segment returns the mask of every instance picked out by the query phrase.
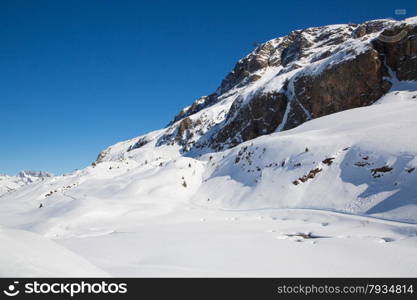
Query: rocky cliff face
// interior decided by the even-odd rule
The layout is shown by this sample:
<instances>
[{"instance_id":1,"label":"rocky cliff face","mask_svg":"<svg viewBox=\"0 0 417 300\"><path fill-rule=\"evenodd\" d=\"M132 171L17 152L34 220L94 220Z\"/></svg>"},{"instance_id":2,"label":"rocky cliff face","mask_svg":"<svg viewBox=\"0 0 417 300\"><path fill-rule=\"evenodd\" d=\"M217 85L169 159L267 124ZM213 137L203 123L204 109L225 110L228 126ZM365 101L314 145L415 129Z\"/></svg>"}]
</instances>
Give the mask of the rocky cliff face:
<instances>
[{"instance_id":1,"label":"rocky cliff face","mask_svg":"<svg viewBox=\"0 0 417 300\"><path fill-rule=\"evenodd\" d=\"M237 62L234 68L225 78L213 94L199 98L190 106L182 110L167 127L155 134L146 135L121 144L124 152L129 152L153 141L155 146L176 146L180 152L195 156L203 152L216 151L232 147L251 139L274 132L293 128L308 120L349 109L370 105L379 99L389 91L393 80L417 80L417 18L412 18L404 21L382 20L374 20L359 24L332 25L293 31L287 36L274 39L260 45L252 52ZM99 162L115 156L111 149L107 149L99 155ZM119 147L117 156L124 156Z\"/></svg>"},{"instance_id":2,"label":"rocky cliff face","mask_svg":"<svg viewBox=\"0 0 417 300\"><path fill-rule=\"evenodd\" d=\"M325 70L316 76L307 75L298 77L294 83L294 96L307 110L312 118L316 118L348 109L369 105L376 101L390 89L391 83L387 80L383 79L383 62L379 59L377 51L370 49L365 52L358 55L353 59L336 65Z\"/></svg>"},{"instance_id":3,"label":"rocky cliff face","mask_svg":"<svg viewBox=\"0 0 417 300\"><path fill-rule=\"evenodd\" d=\"M382 31L380 38L373 41L373 45L380 55L380 59L386 63L386 65L394 71L399 80L417 80L417 28L416 24L401 23L387 28Z\"/></svg>"}]
</instances>

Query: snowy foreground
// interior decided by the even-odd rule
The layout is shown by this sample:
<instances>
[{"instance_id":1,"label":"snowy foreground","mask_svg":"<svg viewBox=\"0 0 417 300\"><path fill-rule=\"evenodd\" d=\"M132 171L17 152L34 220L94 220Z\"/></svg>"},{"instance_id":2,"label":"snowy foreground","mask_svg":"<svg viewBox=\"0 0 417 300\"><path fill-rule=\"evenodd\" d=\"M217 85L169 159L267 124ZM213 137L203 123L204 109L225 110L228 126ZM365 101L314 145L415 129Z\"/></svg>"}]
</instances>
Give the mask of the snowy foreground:
<instances>
[{"instance_id":1,"label":"snowy foreground","mask_svg":"<svg viewBox=\"0 0 417 300\"><path fill-rule=\"evenodd\" d=\"M0 195L0 276L337 276L417 276L417 148L417 93L406 86L396 86L397 90L389 93L374 105L342 112L307 122L295 129L261 137L225 151L192 156L180 155L174 146L156 147L152 142L127 154L122 154L123 143L112 147L110 158L98 164L66 175L47 178Z\"/></svg>"},{"instance_id":2,"label":"snowy foreground","mask_svg":"<svg viewBox=\"0 0 417 300\"><path fill-rule=\"evenodd\" d=\"M132 219L122 225L115 223L99 227L86 225L85 231L63 238L56 237L54 241L25 231L0 230L1 243L0 248L0 276L175 276L354 276L417 276L417 263L415 255L417 247L417 226L413 225L311 210L267 210L236 212L210 211L192 206L187 206L167 215L151 218L139 218L136 222ZM289 235L299 232L307 234L311 231L313 239Z\"/></svg>"}]
</instances>

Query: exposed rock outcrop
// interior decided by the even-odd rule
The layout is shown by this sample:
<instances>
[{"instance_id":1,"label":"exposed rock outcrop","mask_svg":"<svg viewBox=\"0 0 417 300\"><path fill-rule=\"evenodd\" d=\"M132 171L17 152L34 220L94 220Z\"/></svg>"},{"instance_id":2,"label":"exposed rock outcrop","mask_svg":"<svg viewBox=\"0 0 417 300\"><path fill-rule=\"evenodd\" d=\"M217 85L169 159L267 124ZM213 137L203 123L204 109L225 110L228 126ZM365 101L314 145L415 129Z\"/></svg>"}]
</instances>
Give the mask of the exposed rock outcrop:
<instances>
[{"instance_id":1,"label":"exposed rock outcrop","mask_svg":"<svg viewBox=\"0 0 417 300\"><path fill-rule=\"evenodd\" d=\"M145 137L140 138L135 144L134 144L130 146L129 147L127 150L128 152L133 150L136 149L137 149L147 144L148 142L147 138Z\"/></svg>"},{"instance_id":2,"label":"exposed rock outcrop","mask_svg":"<svg viewBox=\"0 0 417 300\"><path fill-rule=\"evenodd\" d=\"M238 108L242 104L238 101L235 101L226 118L225 123L214 137L211 142L212 147L219 150L225 147L235 146L240 143L257 137L261 135L272 133L282 121L285 113L285 109L288 103L288 99L286 95L282 93L269 93L267 94L260 94L255 96L246 104Z\"/></svg>"},{"instance_id":3,"label":"exposed rock outcrop","mask_svg":"<svg viewBox=\"0 0 417 300\"><path fill-rule=\"evenodd\" d=\"M196 113L216 103L217 99L217 95L218 94L214 93L207 96L200 97L200 98L195 101L192 105L182 110L175 116L173 121L168 124L168 126L186 117Z\"/></svg>"}]
</instances>

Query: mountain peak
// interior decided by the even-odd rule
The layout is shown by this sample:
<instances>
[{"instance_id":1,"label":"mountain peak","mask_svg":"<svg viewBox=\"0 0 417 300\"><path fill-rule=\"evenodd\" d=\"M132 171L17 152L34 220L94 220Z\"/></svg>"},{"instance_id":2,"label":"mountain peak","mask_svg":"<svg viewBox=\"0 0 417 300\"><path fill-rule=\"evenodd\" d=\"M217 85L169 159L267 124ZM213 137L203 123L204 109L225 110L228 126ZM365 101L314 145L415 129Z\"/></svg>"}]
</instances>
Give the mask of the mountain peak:
<instances>
[{"instance_id":1,"label":"mountain peak","mask_svg":"<svg viewBox=\"0 0 417 300\"><path fill-rule=\"evenodd\" d=\"M259 45L250 53L238 61L231 72L224 78L216 91L210 95L201 97L189 106L181 110L165 129L124 142L103 151L100 155L98 161L135 155L133 151L150 143L158 148L165 145L173 147L170 151L185 153L190 156L200 155L207 152L222 150L263 135L294 128L309 120L348 109L370 105L379 99L391 89L393 79L408 80L417 80L415 36L417 28L413 17L404 21L396 21L388 19L371 20L360 24L341 24L307 28L292 31L286 36L275 38Z\"/></svg>"}]
</instances>

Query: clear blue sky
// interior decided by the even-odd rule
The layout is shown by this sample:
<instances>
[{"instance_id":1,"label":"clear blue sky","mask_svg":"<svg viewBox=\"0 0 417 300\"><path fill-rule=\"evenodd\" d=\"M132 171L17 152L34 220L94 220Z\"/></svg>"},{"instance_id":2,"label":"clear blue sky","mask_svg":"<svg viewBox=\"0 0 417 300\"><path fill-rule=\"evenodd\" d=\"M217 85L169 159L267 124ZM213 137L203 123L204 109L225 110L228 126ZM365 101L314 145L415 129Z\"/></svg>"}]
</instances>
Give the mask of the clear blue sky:
<instances>
[{"instance_id":1,"label":"clear blue sky","mask_svg":"<svg viewBox=\"0 0 417 300\"><path fill-rule=\"evenodd\" d=\"M237 60L252 50L254 42L262 42L283 35L294 29L336 23L359 22L376 18L395 17L394 9L407 8L407 17L417 14L417 1L263 1L192 1L56 0L0 0L0 173L14 174L22 169L43 170L60 173L83 167L94 161L99 151L112 144L165 126L182 107L188 105L198 97L213 92Z\"/></svg>"}]
</instances>

